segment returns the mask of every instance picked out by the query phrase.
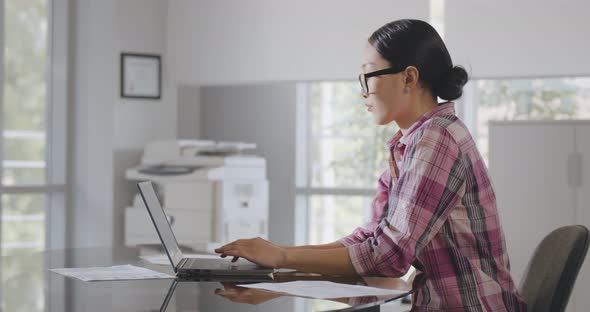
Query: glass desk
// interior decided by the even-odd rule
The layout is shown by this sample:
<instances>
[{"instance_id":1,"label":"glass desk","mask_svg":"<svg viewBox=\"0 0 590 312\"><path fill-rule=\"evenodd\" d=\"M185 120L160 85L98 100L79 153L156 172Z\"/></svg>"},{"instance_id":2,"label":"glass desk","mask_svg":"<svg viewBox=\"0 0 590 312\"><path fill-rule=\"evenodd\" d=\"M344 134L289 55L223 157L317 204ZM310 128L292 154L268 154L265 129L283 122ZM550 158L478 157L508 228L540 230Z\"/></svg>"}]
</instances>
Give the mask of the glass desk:
<instances>
[{"instance_id":1,"label":"glass desk","mask_svg":"<svg viewBox=\"0 0 590 312\"><path fill-rule=\"evenodd\" d=\"M171 267L151 264L139 258L145 251L138 248L114 247L112 248L85 248L50 251L39 253L23 253L1 258L2 268L0 274L2 282L0 293L3 311L18 312L48 311L52 312L63 311L164 311L168 312L209 311L328 311L332 310L347 311L380 311L380 306L385 303L399 300L410 293L409 286L399 279L381 278L356 279L337 277L324 277L313 274L291 273L275 273L275 282L302 280L329 280L335 282L351 284L361 284L384 288L402 289L408 292L400 296L388 297L359 297L324 300L296 297L267 291L236 287L236 282L229 278L222 280L192 280L169 279L154 280L85 282L48 271L53 268L107 266L129 264L144 267L173 275ZM410 310L409 304L404 310Z\"/></svg>"}]
</instances>

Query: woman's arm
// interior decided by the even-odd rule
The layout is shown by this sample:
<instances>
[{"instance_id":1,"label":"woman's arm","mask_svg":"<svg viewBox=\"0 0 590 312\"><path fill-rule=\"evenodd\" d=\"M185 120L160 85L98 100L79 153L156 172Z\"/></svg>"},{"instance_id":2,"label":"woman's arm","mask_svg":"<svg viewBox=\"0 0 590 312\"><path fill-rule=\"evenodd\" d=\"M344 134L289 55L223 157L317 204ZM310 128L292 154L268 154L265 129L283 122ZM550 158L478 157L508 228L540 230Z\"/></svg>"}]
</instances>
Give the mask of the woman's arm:
<instances>
[{"instance_id":1,"label":"woman's arm","mask_svg":"<svg viewBox=\"0 0 590 312\"><path fill-rule=\"evenodd\" d=\"M343 244L338 241L336 241L331 243L318 245L314 245L296 246L288 246L282 247L289 251L296 250L307 250L311 249L318 250L332 249L337 248L343 248L344 246Z\"/></svg>"},{"instance_id":2,"label":"woman's arm","mask_svg":"<svg viewBox=\"0 0 590 312\"><path fill-rule=\"evenodd\" d=\"M349 256L347 248L342 247L338 248L322 249L287 249L273 244L261 238L238 240L214 250L223 257L230 256L237 257L241 257L265 267L276 268L285 268L294 269L301 272L312 273L318 273L330 275L357 275Z\"/></svg>"},{"instance_id":3,"label":"woman's arm","mask_svg":"<svg viewBox=\"0 0 590 312\"><path fill-rule=\"evenodd\" d=\"M280 266L284 268L294 269L301 272L310 273L320 273L328 275L338 275L353 276L357 275L350 258L347 248L341 247L340 248L320 249L286 250L284 259Z\"/></svg>"}]
</instances>

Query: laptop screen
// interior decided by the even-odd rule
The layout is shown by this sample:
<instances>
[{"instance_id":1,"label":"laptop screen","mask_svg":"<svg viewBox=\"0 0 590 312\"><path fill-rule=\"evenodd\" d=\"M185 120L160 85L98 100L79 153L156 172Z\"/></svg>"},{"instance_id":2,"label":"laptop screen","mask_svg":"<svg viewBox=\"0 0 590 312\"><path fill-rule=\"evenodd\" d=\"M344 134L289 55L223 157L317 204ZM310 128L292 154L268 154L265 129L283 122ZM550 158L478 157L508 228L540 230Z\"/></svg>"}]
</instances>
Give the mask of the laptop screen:
<instances>
[{"instance_id":1,"label":"laptop screen","mask_svg":"<svg viewBox=\"0 0 590 312\"><path fill-rule=\"evenodd\" d=\"M179 247L170 225L157 197L151 181L138 183L138 186L140 193L162 243L173 266L176 273L177 267L179 263L183 258L183 255Z\"/></svg>"}]
</instances>

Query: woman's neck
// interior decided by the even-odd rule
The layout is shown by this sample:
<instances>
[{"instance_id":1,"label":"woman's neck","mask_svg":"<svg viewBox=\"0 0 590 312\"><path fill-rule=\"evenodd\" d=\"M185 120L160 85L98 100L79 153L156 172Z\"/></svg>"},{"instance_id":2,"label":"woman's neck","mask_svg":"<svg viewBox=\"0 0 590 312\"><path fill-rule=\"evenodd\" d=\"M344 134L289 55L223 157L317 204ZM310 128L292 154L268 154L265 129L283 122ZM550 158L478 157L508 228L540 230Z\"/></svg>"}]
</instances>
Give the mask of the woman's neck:
<instances>
[{"instance_id":1,"label":"woman's neck","mask_svg":"<svg viewBox=\"0 0 590 312\"><path fill-rule=\"evenodd\" d=\"M427 97L422 96L414 101L411 101L409 107L412 108L404 118L396 121L403 135L407 131L420 117L434 109L438 106L438 103L429 96Z\"/></svg>"}]
</instances>

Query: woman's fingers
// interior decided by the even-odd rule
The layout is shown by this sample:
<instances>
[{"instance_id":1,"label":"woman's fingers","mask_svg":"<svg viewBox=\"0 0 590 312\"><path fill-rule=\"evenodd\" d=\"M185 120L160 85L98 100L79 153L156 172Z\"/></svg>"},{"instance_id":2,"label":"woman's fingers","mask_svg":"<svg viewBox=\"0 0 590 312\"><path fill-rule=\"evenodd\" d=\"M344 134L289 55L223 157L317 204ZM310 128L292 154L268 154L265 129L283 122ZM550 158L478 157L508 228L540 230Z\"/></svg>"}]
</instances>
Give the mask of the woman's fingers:
<instances>
[{"instance_id":1,"label":"woman's fingers","mask_svg":"<svg viewBox=\"0 0 590 312\"><path fill-rule=\"evenodd\" d=\"M236 246L232 246L232 247L227 248L223 251L221 256L223 257L228 256L233 256L233 258L232 262L234 262L238 259L235 258L244 257L245 259L245 251L241 248Z\"/></svg>"},{"instance_id":2,"label":"woman's fingers","mask_svg":"<svg viewBox=\"0 0 590 312\"><path fill-rule=\"evenodd\" d=\"M221 257L224 258L228 256L233 256L231 262L236 262L239 258L244 256L242 255L246 252L245 250L249 248L248 240L241 239L225 245L219 248L215 249L215 252L220 254Z\"/></svg>"},{"instance_id":3,"label":"woman's fingers","mask_svg":"<svg viewBox=\"0 0 590 312\"><path fill-rule=\"evenodd\" d=\"M265 267L276 267L281 266L285 258L284 250L268 241L261 238L255 238L251 239L240 239L216 249L215 252L219 253L223 258L230 256L232 257L232 262L235 262L242 258Z\"/></svg>"},{"instance_id":4,"label":"woman's fingers","mask_svg":"<svg viewBox=\"0 0 590 312\"><path fill-rule=\"evenodd\" d=\"M226 250L230 248L234 247L238 245L241 245L243 240L237 240L222 246L214 250L217 253L222 253Z\"/></svg>"},{"instance_id":5,"label":"woman's fingers","mask_svg":"<svg viewBox=\"0 0 590 312\"><path fill-rule=\"evenodd\" d=\"M222 257L229 255L227 253L231 251L236 249L237 246L235 244L231 243L216 249L215 248L215 252L218 253L222 254Z\"/></svg>"},{"instance_id":6,"label":"woman's fingers","mask_svg":"<svg viewBox=\"0 0 590 312\"><path fill-rule=\"evenodd\" d=\"M254 239L240 239L238 240L237 240L222 246L214 250L217 253L224 253L224 251L240 246L241 247L249 247Z\"/></svg>"}]
</instances>

